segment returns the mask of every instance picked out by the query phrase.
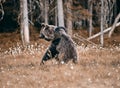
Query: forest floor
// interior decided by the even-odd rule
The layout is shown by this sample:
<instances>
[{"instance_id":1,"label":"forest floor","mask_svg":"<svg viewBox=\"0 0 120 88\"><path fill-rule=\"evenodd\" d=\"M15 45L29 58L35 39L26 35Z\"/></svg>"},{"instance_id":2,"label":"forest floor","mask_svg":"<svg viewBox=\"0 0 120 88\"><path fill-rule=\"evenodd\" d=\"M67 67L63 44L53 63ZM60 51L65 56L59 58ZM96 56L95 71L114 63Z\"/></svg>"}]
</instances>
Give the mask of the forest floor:
<instances>
[{"instance_id":1,"label":"forest floor","mask_svg":"<svg viewBox=\"0 0 120 88\"><path fill-rule=\"evenodd\" d=\"M82 42L77 39L75 39L75 40L78 45L77 46L77 52L79 57L78 60L78 64L74 64L71 62L67 63L69 64L64 64L58 65L56 61L53 59L46 62L45 65L41 66L39 65L42 57L46 49L49 45L49 42L47 42L43 40L38 39L39 33L34 31L31 34L31 43L29 46L23 47L20 42L21 42L19 33L16 32L12 33L4 33L0 34L0 88L120 88L120 32L116 32L111 39L105 38L105 47L99 47L99 46L88 43L84 44L84 42L83 41L80 45L79 42ZM78 32L78 31L74 33L82 33L79 35L84 36L83 33L85 34L87 32ZM97 39L92 40L97 44L99 40Z\"/></svg>"}]
</instances>

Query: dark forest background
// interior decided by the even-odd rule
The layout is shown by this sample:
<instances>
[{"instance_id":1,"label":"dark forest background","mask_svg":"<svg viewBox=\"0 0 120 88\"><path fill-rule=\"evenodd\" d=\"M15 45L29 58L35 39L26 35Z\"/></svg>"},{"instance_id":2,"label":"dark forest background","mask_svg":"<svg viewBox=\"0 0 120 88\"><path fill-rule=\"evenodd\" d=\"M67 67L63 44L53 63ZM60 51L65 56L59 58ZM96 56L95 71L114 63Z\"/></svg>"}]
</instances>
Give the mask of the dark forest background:
<instances>
[{"instance_id":1,"label":"dark forest background","mask_svg":"<svg viewBox=\"0 0 120 88\"><path fill-rule=\"evenodd\" d=\"M99 27L100 23L100 8L101 4L100 0L91 0L93 2L89 2L90 0L63 0L64 7L64 11L65 21L69 15L72 16L73 20L72 18L73 29L88 29L89 25L89 20L88 20L91 15L91 13L89 11L89 7L91 3L92 3L93 7L92 16L93 21L92 24L94 27ZM18 30L20 26L20 1L18 0L1 0L0 3L0 18L2 18L0 21L0 31L1 33L6 32L12 32ZM29 23L34 26L39 27L39 25L38 24L45 21L44 14L44 9L45 11L44 4L44 0L28 0L28 4L29 12L28 10L29 14L28 12L30 22ZM105 22L105 24L106 28L111 25L113 24L115 18L120 11L120 0L104 0L106 4L104 9L107 10L106 18L107 22ZM47 0L49 5L48 6L48 19L49 17L48 23L50 24L54 24L55 26L55 12L53 11L56 6L56 0ZM70 13L66 10L66 6L68 6L71 11L72 9L72 14ZM4 15L2 13L2 9L3 7ZM69 3L72 1L72 2L70 5ZM3 16L3 18L1 17ZM30 7L31 6L33 7Z\"/></svg>"}]
</instances>

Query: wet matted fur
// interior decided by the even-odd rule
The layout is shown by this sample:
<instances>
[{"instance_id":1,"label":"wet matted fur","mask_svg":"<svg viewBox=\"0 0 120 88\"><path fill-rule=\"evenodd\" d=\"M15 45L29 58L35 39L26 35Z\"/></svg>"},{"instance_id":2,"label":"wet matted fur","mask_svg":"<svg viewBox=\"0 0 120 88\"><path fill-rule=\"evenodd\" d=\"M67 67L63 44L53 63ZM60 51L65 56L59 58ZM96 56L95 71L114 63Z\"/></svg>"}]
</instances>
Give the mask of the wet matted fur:
<instances>
[{"instance_id":1,"label":"wet matted fur","mask_svg":"<svg viewBox=\"0 0 120 88\"><path fill-rule=\"evenodd\" d=\"M71 37L66 33L66 29L63 27L59 27L51 25L44 24L40 25L42 26L40 31L40 35L39 37L48 41L51 41L51 44L44 55L40 64L44 64L44 62L52 58L54 58L60 62L62 62L66 63L70 60L72 59L74 63L77 63L77 54L75 45Z\"/></svg>"}]
</instances>

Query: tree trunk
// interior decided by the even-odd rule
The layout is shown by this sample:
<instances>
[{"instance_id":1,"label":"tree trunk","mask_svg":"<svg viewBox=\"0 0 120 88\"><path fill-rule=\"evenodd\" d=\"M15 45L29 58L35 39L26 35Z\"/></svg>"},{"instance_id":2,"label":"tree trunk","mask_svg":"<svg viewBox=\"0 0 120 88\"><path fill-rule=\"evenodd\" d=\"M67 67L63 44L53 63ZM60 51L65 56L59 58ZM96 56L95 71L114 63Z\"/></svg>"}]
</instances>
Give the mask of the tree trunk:
<instances>
[{"instance_id":1,"label":"tree trunk","mask_svg":"<svg viewBox=\"0 0 120 88\"><path fill-rule=\"evenodd\" d=\"M57 8L55 8L55 26L59 25L58 24L58 17Z\"/></svg>"},{"instance_id":2,"label":"tree trunk","mask_svg":"<svg viewBox=\"0 0 120 88\"><path fill-rule=\"evenodd\" d=\"M1 14L0 21L2 21L4 16L4 11L2 3L0 1L0 5L1 9L0 8Z\"/></svg>"},{"instance_id":3,"label":"tree trunk","mask_svg":"<svg viewBox=\"0 0 120 88\"><path fill-rule=\"evenodd\" d=\"M22 41L24 45L29 44L30 40L29 42L29 31L28 18L28 11L27 4L27 0L20 0L20 3L21 7L20 5L21 9L21 31Z\"/></svg>"},{"instance_id":4,"label":"tree trunk","mask_svg":"<svg viewBox=\"0 0 120 88\"><path fill-rule=\"evenodd\" d=\"M45 24L48 24L48 1L47 0L43 1L45 2Z\"/></svg>"},{"instance_id":5,"label":"tree trunk","mask_svg":"<svg viewBox=\"0 0 120 88\"><path fill-rule=\"evenodd\" d=\"M67 19L67 32L71 37L72 35L72 17L70 15Z\"/></svg>"},{"instance_id":6,"label":"tree trunk","mask_svg":"<svg viewBox=\"0 0 120 88\"><path fill-rule=\"evenodd\" d=\"M113 15L114 9L114 7L116 0L110 1L112 0L108 0L108 4L109 12L108 18L109 16L109 26L112 25L113 18L114 14Z\"/></svg>"},{"instance_id":7,"label":"tree trunk","mask_svg":"<svg viewBox=\"0 0 120 88\"><path fill-rule=\"evenodd\" d=\"M73 28L72 23L72 11L70 7L72 6L72 0L69 0L65 3L67 3L67 18L66 16L67 19L66 20L67 32L71 37L72 35L72 26Z\"/></svg>"},{"instance_id":8,"label":"tree trunk","mask_svg":"<svg viewBox=\"0 0 120 88\"><path fill-rule=\"evenodd\" d=\"M105 1L101 0L101 27L100 25L101 30L100 43L102 47L104 43L104 35L103 31L104 27L104 23L103 25L104 19L103 20L104 16L103 18L104 14L104 2Z\"/></svg>"},{"instance_id":9,"label":"tree trunk","mask_svg":"<svg viewBox=\"0 0 120 88\"><path fill-rule=\"evenodd\" d=\"M33 16L32 18L33 14L32 9L33 5L32 4L32 0L29 0L30 5L29 10L30 8L30 20L32 23L33 20Z\"/></svg>"},{"instance_id":10,"label":"tree trunk","mask_svg":"<svg viewBox=\"0 0 120 88\"><path fill-rule=\"evenodd\" d=\"M58 26L63 26L64 28L64 20L63 7L63 1L61 0L57 0L57 4L58 14Z\"/></svg>"},{"instance_id":11,"label":"tree trunk","mask_svg":"<svg viewBox=\"0 0 120 88\"><path fill-rule=\"evenodd\" d=\"M117 0L114 0L114 17L118 16L117 15Z\"/></svg>"},{"instance_id":12,"label":"tree trunk","mask_svg":"<svg viewBox=\"0 0 120 88\"><path fill-rule=\"evenodd\" d=\"M110 32L109 31L109 36L110 38L112 34L116 26L116 25L120 18L120 12L117 17L115 19L114 23Z\"/></svg>"},{"instance_id":13,"label":"tree trunk","mask_svg":"<svg viewBox=\"0 0 120 88\"><path fill-rule=\"evenodd\" d=\"M89 11L91 15L89 19L89 37L92 36L93 27L92 22L92 13L93 7L92 0L89 0L88 3L89 7L88 5L89 9Z\"/></svg>"}]
</instances>

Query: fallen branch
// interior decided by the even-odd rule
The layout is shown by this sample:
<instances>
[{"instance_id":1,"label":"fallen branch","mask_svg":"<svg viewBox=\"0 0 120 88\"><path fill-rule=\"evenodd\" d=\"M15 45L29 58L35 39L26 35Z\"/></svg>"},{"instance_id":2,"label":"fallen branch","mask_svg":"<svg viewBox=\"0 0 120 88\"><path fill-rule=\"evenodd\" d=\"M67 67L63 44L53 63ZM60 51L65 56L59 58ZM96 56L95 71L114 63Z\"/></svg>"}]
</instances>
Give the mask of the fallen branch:
<instances>
[{"instance_id":1,"label":"fallen branch","mask_svg":"<svg viewBox=\"0 0 120 88\"><path fill-rule=\"evenodd\" d=\"M92 42L81 36L77 34L75 34L72 36L80 41L84 42L85 41L93 45L98 46L98 45Z\"/></svg>"},{"instance_id":2,"label":"fallen branch","mask_svg":"<svg viewBox=\"0 0 120 88\"><path fill-rule=\"evenodd\" d=\"M120 18L120 12L115 19L114 23L109 33L109 38L110 38L116 26L116 25Z\"/></svg>"},{"instance_id":3,"label":"fallen branch","mask_svg":"<svg viewBox=\"0 0 120 88\"><path fill-rule=\"evenodd\" d=\"M90 40L99 36L103 33L100 32L86 39L89 40ZM104 33L108 32L113 28L111 27L110 27L106 29L102 32ZM120 26L120 22L116 24L116 27Z\"/></svg>"}]
</instances>

